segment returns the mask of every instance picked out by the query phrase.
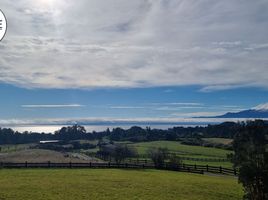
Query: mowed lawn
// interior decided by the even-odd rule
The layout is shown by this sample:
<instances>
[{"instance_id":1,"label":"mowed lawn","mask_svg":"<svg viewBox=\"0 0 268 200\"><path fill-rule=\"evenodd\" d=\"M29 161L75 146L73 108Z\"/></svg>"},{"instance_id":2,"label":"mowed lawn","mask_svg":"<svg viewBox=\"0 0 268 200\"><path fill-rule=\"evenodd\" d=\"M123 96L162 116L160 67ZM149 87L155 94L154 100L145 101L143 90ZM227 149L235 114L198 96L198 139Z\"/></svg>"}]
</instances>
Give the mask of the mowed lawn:
<instances>
[{"instance_id":1,"label":"mowed lawn","mask_svg":"<svg viewBox=\"0 0 268 200\"><path fill-rule=\"evenodd\" d=\"M106 200L116 200L120 199L127 200L141 200L143 199L154 200L229 200L242 199L243 193L242 187L237 183L237 179L233 177L211 176L176 172L152 170L139 170L95 169L66 169L52 170L38 169L8 170L0 170L0 200L87 200L91 199Z\"/></svg>"}]
</instances>

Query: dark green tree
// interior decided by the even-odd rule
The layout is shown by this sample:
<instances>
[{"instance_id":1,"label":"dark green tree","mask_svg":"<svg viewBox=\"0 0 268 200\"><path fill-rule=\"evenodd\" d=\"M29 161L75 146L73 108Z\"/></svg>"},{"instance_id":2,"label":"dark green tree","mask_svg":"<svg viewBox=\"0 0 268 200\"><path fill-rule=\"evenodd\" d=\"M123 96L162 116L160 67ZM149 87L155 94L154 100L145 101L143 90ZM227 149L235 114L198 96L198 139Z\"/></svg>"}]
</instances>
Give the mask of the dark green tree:
<instances>
[{"instance_id":1,"label":"dark green tree","mask_svg":"<svg viewBox=\"0 0 268 200\"><path fill-rule=\"evenodd\" d=\"M97 152L100 157L101 157L105 160L112 158L115 162L119 164L127 158L129 158L137 156L137 152L135 148L132 148L126 145L116 144L117 145L109 144L108 145L104 145L100 146L100 151Z\"/></svg>"},{"instance_id":2,"label":"dark green tree","mask_svg":"<svg viewBox=\"0 0 268 200\"><path fill-rule=\"evenodd\" d=\"M112 154L113 157L116 162L116 163L120 163L127 158L135 157L137 154L136 150L133 148L131 148L126 145L116 145L113 153Z\"/></svg>"},{"instance_id":3,"label":"dark green tree","mask_svg":"<svg viewBox=\"0 0 268 200\"><path fill-rule=\"evenodd\" d=\"M267 145L268 135L267 127L265 127L265 122L259 120L248 122L244 124L236 135L233 142L234 154L232 157L233 162L235 167L239 168L239 182L243 184L245 191L245 199L254 200L268 200L268 149Z\"/></svg>"},{"instance_id":4,"label":"dark green tree","mask_svg":"<svg viewBox=\"0 0 268 200\"><path fill-rule=\"evenodd\" d=\"M168 150L167 148L152 148L148 149L148 154L149 158L151 158L154 164L157 168L163 168L165 163L165 159L166 161L169 157Z\"/></svg>"}]
</instances>

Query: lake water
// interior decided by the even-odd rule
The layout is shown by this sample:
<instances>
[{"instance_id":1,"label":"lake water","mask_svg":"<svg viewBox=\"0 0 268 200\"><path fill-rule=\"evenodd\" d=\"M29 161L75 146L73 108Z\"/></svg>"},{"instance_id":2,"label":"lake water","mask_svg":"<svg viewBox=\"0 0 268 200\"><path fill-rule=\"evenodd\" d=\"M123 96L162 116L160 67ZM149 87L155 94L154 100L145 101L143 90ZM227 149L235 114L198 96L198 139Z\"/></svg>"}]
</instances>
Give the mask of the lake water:
<instances>
[{"instance_id":1,"label":"lake water","mask_svg":"<svg viewBox=\"0 0 268 200\"><path fill-rule=\"evenodd\" d=\"M98 132L106 130L108 128L111 130L116 127L120 127L124 129L128 129L133 126L138 126L144 128L149 127L153 129L166 129L179 126L182 127L186 127L205 126L209 124L218 124L226 121L233 122L244 121L249 120L253 120L255 119L247 118L233 118L235 119L229 118L207 118L209 119L203 118L191 118L189 119L185 119L179 120L178 118L177 122L165 123L158 123L152 122L144 123L146 122L141 123L137 122L138 123L116 123L100 124L82 125L86 128L87 132L90 132L94 131ZM17 124L19 125L0 125L0 127L5 128L11 128L16 131L21 132L27 131L30 132L49 133L53 133L57 130L62 129L60 128L65 127L69 125L63 125L59 124L55 125L21 125Z\"/></svg>"},{"instance_id":2,"label":"lake water","mask_svg":"<svg viewBox=\"0 0 268 200\"><path fill-rule=\"evenodd\" d=\"M53 133L57 130L61 129L64 126L68 126L66 125L42 125L38 126L10 126L5 128L11 128L16 131L21 132L27 131L30 132L37 132L42 133L40 132L49 133ZM133 126L134 125L117 125L113 126L107 125L108 126L100 125L86 125L84 126L88 132L96 131L97 132L106 130L108 127L111 131L113 128L120 127L124 129L127 129ZM153 128L160 129L166 129L171 128L175 126L182 126L186 127L193 126L197 126L193 124L194 125L154 125L150 126L153 130ZM146 125L137 125L144 128L146 128Z\"/></svg>"}]
</instances>

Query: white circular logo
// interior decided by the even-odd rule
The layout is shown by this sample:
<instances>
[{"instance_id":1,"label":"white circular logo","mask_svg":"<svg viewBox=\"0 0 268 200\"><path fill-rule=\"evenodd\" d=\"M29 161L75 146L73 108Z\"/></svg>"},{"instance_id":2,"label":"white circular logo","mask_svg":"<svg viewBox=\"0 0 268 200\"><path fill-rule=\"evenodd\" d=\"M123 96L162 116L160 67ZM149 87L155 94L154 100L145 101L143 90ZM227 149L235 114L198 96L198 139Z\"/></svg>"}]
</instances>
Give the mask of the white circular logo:
<instances>
[{"instance_id":1,"label":"white circular logo","mask_svg":"<svg viewBox=\"0 0 268 200\"><path fill-rule=\"evenodd\" d=\"M0 41L3 39L6 33L7 27L7 21L5 16L3 12L0 10Z\"/></svg>"}]
</instances>

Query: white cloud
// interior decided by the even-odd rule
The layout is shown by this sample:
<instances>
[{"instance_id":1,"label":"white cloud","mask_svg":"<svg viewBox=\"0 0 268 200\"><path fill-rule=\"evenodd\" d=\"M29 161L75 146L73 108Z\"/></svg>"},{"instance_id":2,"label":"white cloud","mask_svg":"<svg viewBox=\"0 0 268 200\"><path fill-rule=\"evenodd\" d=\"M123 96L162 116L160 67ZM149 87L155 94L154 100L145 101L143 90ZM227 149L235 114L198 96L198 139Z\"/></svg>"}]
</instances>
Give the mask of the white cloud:
<instances>
[{"instance_id":1,"label":"white cloud","mask_svg":"<svg viewBox=\"0 0 268 200\"><path fill-rule=\"evenodd\" d=\"M202 109L207 107L197 106L177 106L175 107L165 106L163 107L159 107L155 108L155 110L162 111L174 111L178 110L193 109Z\"/></svg>"},{"instance_id":2,"label":"white cloud","mask_svg":"<svg viewBox=\"0 0 268 200\"><path fill-rule=\"evenodd\" d=\"M157 106L201 106L205 105L203 103L191 102L164 102L160 103L150 103L150 105Z\"/></svg>"},{"instance_id":3,"label":"white cloud","mask_svg":"<svg viewBox=\"0 0 268 200\"><path fill-rule=\"evenodd\" d=\"M167 89L163 91L166 93L171 93L175 91L171 89Z\"/></svg>"},{"instance_id":4,"label":"white cloud","mask_svg":"<svg viewBox=\"0 0 268 200\"><path fill-rule=\"evenodd\" d=\"M229 109L227 108L236 109L240 109L241 107L242 106L234 105L220 105L221 107L225 108Z\"/></svg>"},{"instance_id":5,"label":"white cloud","mask_svg":"<svg viewBox=\"0 0 268 200\"><path fill-rule=\"evenodd\" d=\"M203 103L191 102L164 102L160 103L149 103L147 107L149 109L150 109L158 111L178 111L188 109L201 109L206 108Z\"/></svg>"},{"instance_id":6,"label":"white cloud","mask_svg":"<svg viewBox=\"0 0 268 200\"><path fill-rule=\"evenodd\" d=\"M57 104L53 105L40 105L36 104L38 105L21 105L22 108L73 108L84 107L84 105L76 104L66 104L58 105L60 104L56 105Z\"/></svg>"},{"instance_id":7,"label":"white cloud","mask_svg":"<svg viewBox=\"0 0 268 200\"><path fill-rule=\"evenodd\" d=\"M177 105L182 106L201 106L205 105L202 103L198 103L184 102L177 102L175 103L168 103L168 105L179 106Z\"/></svg>"},{"instance_id":8,"label":"white cloud","mask_svg":"<svg viewBox=\"0 0 268 200\"><path fill-rule=\"evenodd\" d=\"M173 116L180 117L188 118L195 117L213 117L222 115L226 113L227 112L192 112L190 113L174 113L170 114Z\"/></svg>"},{"instance_id":9,"label":"white cloud","mask_svg":"<svg viewBox=\"0 0 268 200\"><path fill-rule=\"evenodd\" d=\"M137 0L133 1L117 0L102 1L98 0L82 0L78 2L68 0L46 1L24 0L2 0L1 7L8 17L9 29L6 37L0 46L0 81L27 88L89 88L112 87L145 87L162 86L201 85L204 92L248 86L263 87L267 88L268 82L268 39L268 4L266 0L253 1L229 0L222 1L206 0Z\"/></svg>"},{"instance_id":10,"label":"white cloud","mask_svg":"<svg viewBox=\"0 0 268 200\"><path fill-rule=\"evenodd\" d=\"M109 108L114 109L144 109L147 107L139 106L112 106Z\"/></svg>"}]
</instances>

